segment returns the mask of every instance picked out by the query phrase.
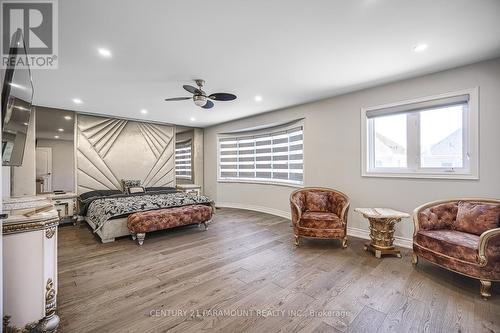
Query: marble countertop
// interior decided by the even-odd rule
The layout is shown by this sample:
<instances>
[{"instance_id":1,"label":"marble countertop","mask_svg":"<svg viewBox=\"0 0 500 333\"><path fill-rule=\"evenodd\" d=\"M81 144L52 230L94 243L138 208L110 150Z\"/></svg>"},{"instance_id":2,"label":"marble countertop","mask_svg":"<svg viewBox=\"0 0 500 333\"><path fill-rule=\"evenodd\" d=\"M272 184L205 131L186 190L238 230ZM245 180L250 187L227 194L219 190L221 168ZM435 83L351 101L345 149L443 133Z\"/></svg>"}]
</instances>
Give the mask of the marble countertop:
<instances>
[{"instance_id":1,"label":"marble countertop","mask_svg":"<svg viewBox=\"0 0 500 333\"><path fill-rule=\"evenodd\" d=\"M2 220L3 225L35 222L58 219L58 213L51 200L44 196L26 196L22 197L3 198L3 213L8 214L8 218Z\"/></svg>"},{"instance_id":2,"label":"marble countertop","mask_svg":"<svg viewBox=\"0 0 500 333\"><path fill-rule=\"evenodd\" d=\"M369 218L406 218L410 217L410 215L404 212L399 211L389 208L355 208L354 211L361 213L364 217Z\"/></svg>"}]
</instances>

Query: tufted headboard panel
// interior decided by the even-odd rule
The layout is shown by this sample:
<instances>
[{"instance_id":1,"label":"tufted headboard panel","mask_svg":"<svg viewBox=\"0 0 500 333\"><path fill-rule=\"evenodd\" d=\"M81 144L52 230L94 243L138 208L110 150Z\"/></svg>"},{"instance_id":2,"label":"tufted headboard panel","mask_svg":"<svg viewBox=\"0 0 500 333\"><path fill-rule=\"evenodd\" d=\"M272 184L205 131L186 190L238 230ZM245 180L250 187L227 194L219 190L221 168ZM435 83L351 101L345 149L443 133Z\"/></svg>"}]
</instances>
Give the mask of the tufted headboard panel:
<instances>
[{"instance_id":1,"label":"tufted headboard panel","mask_svg":"<svg viewBox=\"0 0 500 333\"><path fill-rule=\"evenodd\" d=\"M78 114L76 122L76 181L78 194L94 190L121 190L121 179L140 179L143 185L148 187L159 186L175 186L175 161L174 157L175 147L175 132L173 126L139 122L134 121Z\"/></svg>"}]
</instances>

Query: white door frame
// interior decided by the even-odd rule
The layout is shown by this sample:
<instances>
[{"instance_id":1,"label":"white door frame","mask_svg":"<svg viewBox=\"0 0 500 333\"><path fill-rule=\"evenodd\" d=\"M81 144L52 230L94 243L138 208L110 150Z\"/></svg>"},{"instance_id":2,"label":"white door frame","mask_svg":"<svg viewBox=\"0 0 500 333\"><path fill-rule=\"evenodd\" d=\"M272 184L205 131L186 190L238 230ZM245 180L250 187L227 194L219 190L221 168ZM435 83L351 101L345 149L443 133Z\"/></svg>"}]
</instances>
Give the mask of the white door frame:
<instances>
[{"instance_id":1,"label":"white door frame","mask_svg":"<svg viewBox=\"0 0 500 333\"><path fill-rule=\"evenodd\" d=\"M36 160L37 166L37 173L36 175L37 179L43 179L43 183L41 189L42 193L52 192L52 148L50 147L38 147L36 148L37 156ZM47 156L47 167L48 173L46 174L39 174L38 171L38 165L39 161L38 156L38 152L45 152Z\"/></svg>"}]
</instances>

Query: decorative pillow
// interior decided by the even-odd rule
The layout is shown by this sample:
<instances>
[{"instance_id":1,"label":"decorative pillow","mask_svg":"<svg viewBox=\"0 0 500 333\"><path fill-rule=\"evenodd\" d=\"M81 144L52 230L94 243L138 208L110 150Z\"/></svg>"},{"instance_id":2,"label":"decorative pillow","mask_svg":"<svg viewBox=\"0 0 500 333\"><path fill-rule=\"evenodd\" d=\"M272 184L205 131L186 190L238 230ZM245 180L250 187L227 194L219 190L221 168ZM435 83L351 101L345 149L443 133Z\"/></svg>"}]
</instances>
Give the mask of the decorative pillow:
<instances>
[{"instance_id":1,"label":"decorative pillow","mask_svg":"<svg viewBox=\"0 0 500 333\"><path fill-rule=\"evenodd\" d=\"M329 199L329 195L328 192L316 192L310 191L312 192L306 192L306 211L321 212L330 212L331 207Z\"/></svg>"},{"instance_id":2,"label":"decorative pillow","mask_svg":"<svg viewBox=\"0 0 500 333\"><path fill-rule=\"evenodd\" d=\"M473 203L471 202L460 201L458 204L458 209L456 221L453 224L453 229L460 231L479 235L488 230L498 227L500 222L500 204Z\"/></svg>"},{"instance_id":3,"label":"decorative pillow","mask_svg":"<svg viewBox=\"0 0 500 333\"><path fill-rule=\"evenodd\" d=\"M132 180L122 179L121 181L122 187L122 191L123 193L127 193L127 188L130 187L137 187L141 186L141 180Z\"/></svg>"},{"instance_id":4,"label":"decorative pillow","mask_svg":"<svg viewBox=\"0 0 500 333\"><path fill-rule=\"evenodd\" d=\"M456 220L458 209L458 202L446 202L448 203L439 204L425 209L418 213L418 219L420 224L420 228L424 230L434 230L451 229Z\"/></svg>"},{"instance_id":5,"label":"decorative pillow","mask_svg":"<svg viewBox=\"0 0 500 333\"><path fill-rule=\"evenodd\" d=\"M131 186L126 188L127 194L145 193L145 191L144 187L140 186Z\"/></svg>"}]
</instances>

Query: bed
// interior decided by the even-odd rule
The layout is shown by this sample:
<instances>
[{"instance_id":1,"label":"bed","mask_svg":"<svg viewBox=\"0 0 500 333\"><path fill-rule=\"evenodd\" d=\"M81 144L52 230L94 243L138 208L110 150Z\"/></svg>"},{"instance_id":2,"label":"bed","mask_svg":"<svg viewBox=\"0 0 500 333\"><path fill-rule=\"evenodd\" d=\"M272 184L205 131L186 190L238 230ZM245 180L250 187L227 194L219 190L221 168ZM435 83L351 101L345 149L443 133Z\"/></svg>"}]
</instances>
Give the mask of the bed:
<instances>
[{"instance_id":1,"label":"bed","mask_svg":"<svg viewBox=\"0 0 500 333\"><path fill-rule=\"evenodd\" d=\"M214 210L214 202L205 196L194 196L181 192L177 192L175 188L165 187L155 188L146 188L145 193L129 194L124 194L120 191L116 190L106 190L92 191L81 194L78 201L79 205L79 221L85 220L92 229L94 233L98 235L103 243L113 242L115 238L130 235L127 225L127 220L129 215L134 213L168 208L202 204L211 206Z\"/></svg>"}]
</instances>

